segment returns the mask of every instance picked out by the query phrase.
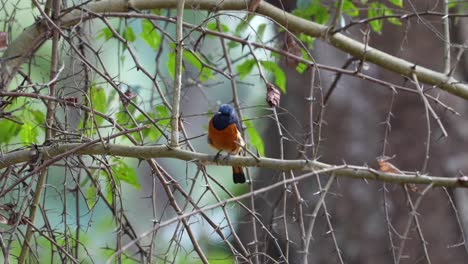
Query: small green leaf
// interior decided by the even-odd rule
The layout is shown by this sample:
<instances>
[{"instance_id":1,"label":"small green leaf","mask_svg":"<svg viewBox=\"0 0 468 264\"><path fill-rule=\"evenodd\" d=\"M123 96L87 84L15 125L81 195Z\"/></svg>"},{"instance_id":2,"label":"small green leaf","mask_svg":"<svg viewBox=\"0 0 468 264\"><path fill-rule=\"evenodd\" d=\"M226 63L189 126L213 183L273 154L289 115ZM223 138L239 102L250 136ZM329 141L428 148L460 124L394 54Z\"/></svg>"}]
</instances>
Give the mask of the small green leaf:
<instances>
[{"instance_id":1,"label":"small green leaf","mask_svg":"<svg viewBox=\"0 0 468 264\"><path fill-rule=\"evenodd\" d=\"M176 55L175 51L168 53L167 66L167 68L168 72L172 79L174 79L175 75L175 65Z\"/></svg>"},{"instance_id":2,"label":"small green leaf","mask_svg":"<svg viewBox=\"0 0 468 264\"><path fill-rule=\"evenodd\" d=\"M388 18L387 20L392 24L399 26L403 25L402 24L400 20L396 18Z\"/></svg>"},{"instance_id":3,"label":"small green leaf","mask_svg":"<svg viewBox=\"0 0 468 264\"><path fill-rule=\"evenodd\" d=\"M153 49L156 50L158 49L161 43L161 36L153 25L149 20L143 20L142 23L142 31L140 35L147 45Z\"/></svg>"},{"instance_id":4,"label":"small green leaf","mask_svg":"<svg viewBox=\"0 0 468 264\"><path fill-rule=\"evenodd\" d=\"M164 126L169 124L170 122L170 118L169 120L170 115L168 109L163 105L159 105L155 107L156 113L156 115L158 119L162 119L158 121L158 123Z\"/></svg>"},{"instance_id":5,"label":"small green leaf","mask_svg":"<svg viewBox=\"0 0 468 264\"><path fill-rule=\"evenodd\" d=\"M354 5L352 1L348 0L344 0L343 3L343 12L348 15L352 17L355 17L359 15L359 9ZM338 2L334 2L336 3L335 6L336 6Z\"/></svg>"},{"instance_id":6,"label":"small green leaf","mask_svg":"<svg viewBox=\"0 0 468 264\"><path fill-rule=\"evenodd\" d=\"M0 119L0 132L1 130L0 137L0 141L3 144L9 143L12 138L17 135L21 128L21 125L18 124L6 119Z\"/></svg>"},{"instance_id":7,"label":"small green leaf","mask_svg":"<svg viewBox=\"0 0 468 264\"><path fill-rule=\"evenodd\" d=\"M93 85L90 90L90 94L89 98L90 98L94 109L100 112L105 112L106 108L106 96L105 92L103 88L99 86L95 86Z\"/></svg>"},{"instance_id":8,"label":"small green leaf","mask_svg":"<svg viewBox=\"0 0 468 264\"><path fill-rule=\"evenodd\" d=\"M286 76L284 72L279 66L278 64L272 61L261 61L260 63L265 70L273 74L275 78L275 82L276 86L278 86L283 93L286 93Z\"/></svg>"},{"instance_id":9,"label":"small green leaf","mask_svg":"<svg viewBox=\"0 0 468 264\"><path fill-rule=\"evenodd\" d=\"M301 74L308 69L309 66L307 64L303 63L299 63L296 67L296 71ZM306 60L311 60L311 59L308 52L304 49L301 49L301 54L303 59L304 58Z\"/></svg>"},{"instance_id":10,"label":"small green leaf","mask_svg":"<svg viewBox=\"0 0 468 264\"><path fill-rule=\"evenodd\" d=\"M313 49L313 45L315 38L305 34L301 33L299 36L299 38L302 42L306 44L306 45L309 49Z\"/></svg>"},{"instance_id":11,"label":"small green leaf","mask_svg":"<svg viewBox=\"0 0 468 264\"><path fill-rule=\"evenodd\" d=\"M97 193L96 188L92 185L88 187L86 191L86 202L89 208L93 208L94 206L97 202Z\"/></svg>"},{"instance_id":12,"label":"small green leaf","mask_svg":"<svg viewBox=\"0 0 468 264\"><path fill-rule=\"evenodd\" d=\"M304 6L296 8L293 12L294 15L304 18L308 20L314 20L314 22L321 24L326 24L328 21L330 16L328 8L320 3L320 0L314 0L309 2L307 6Z\"/></svg>"},{"instance_id":13,"label":"small green leaf","mask_svg":"<svg viewBox=\"0 0 468 264\"><path fill-rule=\"evenodd\" d=\"M456 2L449 2L448 7L449 9L454 8L458 6L458 3Z\"/></svg>"},{"instance_id":14,"label":"small green leaf","mask_svg":"<svg viewBox=\"0 0 468 264\"><path fill-rule=\"evenodd\" d=\"M119 159L116 166L112 167L114 174L115 177L120 180L129 184L139 190L141 189L141 187L138 181L137 175L136 174L135 169L129 166L124 162L120 160Z\"/></svg>"},{"instance_id":15,"label":"small green leaf","mask_svg":"<svg viewBox=\"0 0 468 264\"><path fill-rule=\"evenodd\" d=\"M45 113L46 112L33 109L28 109L28 110L32 116L35 122L35 123L40 124L44 124L45 122Z\"/></svg>"},{"instance_id":16,"label":"small green leaf","mask_svg":"<svg viewBox=\"0 0 468 264\"><path fill-rule=\"evenodd\" d=\"M31 123L30 121L26 121L22 126L21 124L21 129L19 134L21 142L24 144L28 144L35 143L37 142L38 132L38 128Z\"/></svg>"},{"instance_id":17,"label":"small green leaf","mask_svg":"<svg viewBox=\"0 0 468 264\"><path fill-rule=\"evenodd\" d=\"M241 80L242 80L251 72L253 68L256 63L254 59L250 59L246 60L241 64L237 66L237 73L238 73Z\"/></svg>"},{"instance_id":18,"label":"small green leaf","mask_svg":"<svg viewBox=\"0 0 468 264\"><path fill-rule=\"evenodd\" d=\"M400 20L396 18L388 18L387 21L388 21L392 24L399 26L403 25L402 24ZM392 10L388 8L386 8L385 11L385 15L392 15L394 14Z\"/></svg>"},{"instance_id":19,"label":"small green leaf","mask_svg":"<svg viewBox=\"0 0 468 264\"><path fill-rule=\"evenodd\" d=\"M250 121L246 121L243 123L247 126L246 131L249 137L249 141L252 146L257 149L258 153L262 156L265 156L264 149L264 144L263 140L260 135L256 129Z\"/></svg>"},{"instance_id":20,"label":"small green leaf","mask_svg":"<svg viewBox=\"0 0 468 264\"><path fill-rule=\"evenodd\" d=\"M218 28L217 22L212 22L207 25L207 29L214 31L219 31ZM221 31L227 33L225 32L229 32L229 27L223 23L221 23Z\"/></svg>"},{"instance_id":21,"label":"small green leaf","mask_svg":"<svg viewBox=\"0 0 468 264\"><path fill-rule=\"evenodd\" d=\"M265 32L266 27L266 23L263 23L259 25L256 32L257 40L260 41L262 40Z\"/></svg>"},{"instance_id":22,"label":"small green leaf","mask_svg":"<svg viewBox=\"0 0 468 264\"><path fill-rule=\"evenodd\" d=\"M187 61L194 67L198 70L201 70L203 66L202 67L202 62L192 53L188 51L184 50L183 55L183 59Z\"/></svg>"},{"instance_id":23,"label":"small green leaf","mask_svg":"<svg viewBox=\"0 0 468 264\"><path fill-rule=\"evenodd\" d=\"M368 18L374 18L383 16L385 12L385 5L384 5L380 3L372 2L374 3L371 3L369 8L368 11ZM383 20L382 19L378 19L376 20L370 21L371 28L377 33L381 33L382 28L383 24Z\"/></svg>"},{"instance_id":24,"label":"small green leaf","mask_svg":"<svg viewBox=\"0 0 468 264\"><path fill-rule=\"evenodd\" d=\"M199 58L203 58L202 57L199 53L195 53L198 55L198 59L192 52L185 50L184 51L183 56L185 60L186 60L199 71L200 71L200 75L198 77L201 82L204 82L210 79L213 79L214 77L212 72L211 69L204 67L202 63ZM205 61L202 62L206 63Z\"/></svg>"},{"instance_id":25,"label":"small green leaf","mask_svg":"<svg viewBox=\"0 0 468 264\"><path fill-rule=\"evenodd\" d=\"M302 63L298 63L298 65L296 67L296 71L301 74L308 69L308 66L306 64Z\"/></svg>"},{"instance_id":26,"label":"small green leaf","mask_svg":"<svg viewBox=\"0 0 468 264\"><path fill-rule=\"evenodd\" d=\"M125 31L123 35L124 39L125 39L129 42L134 42L136 39L136 35L134 33L133 29L129 26L128 26Z\"/></svg>"},{"instance_id":27,"label":"small green leaf","mask_svg":"<svg viewBox=\"0 0 468 264\"><path fill-rule=\"evenodd\" d=\"M391 3L399 7L403 7L403 0L389 0Z\"/></svg>"},{"instance_id":28,"label":"small green leaf","mask_svg":"<svg viewBox=\"0 0 468 264\"><path fill-rule=\"evenodd\" d=\"M235 41L230 41L227 43L228 49L236 48L234 47L239 47L240 45L241 44Z\"/></svg>"},{"instance_id":29,"label":"small green leaf","mask_svg":"<svg viewBox=\"0 0 468 264\"><path fill-rule=\"evenodd\" d=\"M156 15L162 15L163 14L163 10L161 9L151 9L151 13L155 14Z\"/></svg>"},{"instance_id":30,"label":"small green leaf","mask_svg":"<svg viewBox=\"0 0 468 264\"><path fill-rule=\"evenodd\" d=\"M106 172L105 176L106 182L106 193L105 198L109 204L113 204L114 193L114 189L112 187L112 182L108 174Z\"/></svg>"},{"instance_id":31,"label":"small green leaf","mask_svg":"<svg viewBox=\"0 0 468 264\"><path fill-rule=\"evenodd\" d=\"M106 94L103 88L98 86L93 85L89 91L90 95L89 96L93 109L94 109L99 112L104 113L105 113L107 109ZM102 124L102 123L104 119L102 117L96 116L96 122L98 125Z\"/></svg>"},{"instance_id":32,"label":"small green leaf","mask_svg":"<svg viewBox=\"0 0 468 264\"><path fill-rule=\"evenodd\" d=\"M155 142L160 138L161 134L161 133L156 127L152 125L149 129L146 129L142 130L142 134L145 139L148 138L151 142ZM148 122L148 118L144 115L140 114L139 116L135 118L136 122L141 124L142 123L146 123ZM147 115L153 120L154 120L156 115L157 114L148 112ZM135 136L136 138L137 134L135 131ZM131 127L135 127L133 124Z\"/></svg>"},{"instance_id":33,"label":"small green leaf","mask_svg":"<svg viewBox=\"0 0 468 264\"><path fill-rule=\"evenodd\" d=\"M209 249L208 252L207 257L209 261L210 264L231 264L236 262L234 256L229 252L223 249L218 249L214 248L216 249Z\"/></svg>"},{"instance_id":34,"label":"small green leaf","mask_svg":"<svg viewBox=\"0 0 468 264\"><path fill-rule=\"evenodd\" d=\"M248 15L247 20L243 20L236 26L235 33L236 36L239 36L249 28L249 25L252 20L254 16L249 16Z\"/></svg>"},{"instance_id":35,"label":"small green leaf","mask_svg":"<svg viewBox=\"0 0 468 264\"><path fill-rule=\"evenodd\" d=\"M107 42L111 37L112 39L113 34L111 30L107 27L103 29L102 28L101 33L99 33L97 38L99 39L100 38L104 38Z\"/></svg>"},{"instance_id":36,"label":"small green leaf","mask_svg":"<svg viewBox=\"0 0 468 264\"><path fill-rule=\"evenodd\" d=\"M123 111L120 111L115 114L117 124L123 125L127 124L130 120L130 119L126 111L125 110L121 110Z\"/></svg>"}]
</instances>

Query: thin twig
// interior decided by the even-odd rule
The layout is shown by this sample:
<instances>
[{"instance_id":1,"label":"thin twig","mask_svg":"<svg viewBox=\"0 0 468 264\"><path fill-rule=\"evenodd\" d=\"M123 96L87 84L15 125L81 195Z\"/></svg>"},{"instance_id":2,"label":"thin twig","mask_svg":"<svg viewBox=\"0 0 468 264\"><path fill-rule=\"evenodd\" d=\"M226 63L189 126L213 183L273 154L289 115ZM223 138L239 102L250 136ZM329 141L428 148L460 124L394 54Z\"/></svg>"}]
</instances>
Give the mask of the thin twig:
<instances>
[{"instance_id":1,"label":"thin twig","mask_svg":"<svg viewBox=\"0 0 468 264\"><path fill-rule=\"evenodd\" d=\"M451 53L450 46L451 48L450 33L450 21L448 16L449 14L449 0L444 0L443 4L444 12L446 15L441 19L443 19L444 31L444 35L445 39L443 40L444 48L444 73L449 74L451 70L451 56L450 51Z\"/></svg>"},{"instance_id":2,"label":"thin twig","mask_svg":"<svg viewBox=\"0 0 468 264\"><path fill-rule=\"evenodd\" d=\"M335 175L336 174L332 173L326 184L324 188L319 190L320 194L320 198L315 206L313 211L310 217L310 221L309 225L307 229L304 250L303 263L307 263L308 254L308 250L310 245L310 243L313 237L313 231L318 213L320 209L324 203L326 195L335 179Z\"/></svg>"},{"instance_id":3,"label":"thin twig","mask_svg":"<svg viewBox=\"0 0 468 264\"><path fill-rule=\"evenodd\" d=\"M182 82L183 64L182 66L184 49L183 44L183 16L184 10L185 0L179 0L177 6L176 38L176 58L175 67L174 86L174 90L172 106L171 130L171 136L170 147L178 147L179 143L179 130L180 98Z\"/></svg>"}]
</instances>

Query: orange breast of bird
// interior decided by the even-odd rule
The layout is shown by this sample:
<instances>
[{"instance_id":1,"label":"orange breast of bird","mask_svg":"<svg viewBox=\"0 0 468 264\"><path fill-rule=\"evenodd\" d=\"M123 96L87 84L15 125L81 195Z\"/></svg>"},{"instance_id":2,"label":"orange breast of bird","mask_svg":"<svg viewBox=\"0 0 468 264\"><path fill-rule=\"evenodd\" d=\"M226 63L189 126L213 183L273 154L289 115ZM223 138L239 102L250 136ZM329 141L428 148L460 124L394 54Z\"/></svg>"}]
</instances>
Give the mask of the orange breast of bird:
<instances>
[{"instance_id":1,"label":"orange breast of bird","mask_svg":"<svg viewBox=\"0 0 468 264\"><path fill-rule=\"evenodd\" d=\"M209 123L208 134L208 142L214 149L221 150L237 154L240 148L238 144L238 133L237 128L235 123L229 125L225 128L221 130L216 129L213 125L213 119L211 119Z\"/></svg>"}]
</instances>

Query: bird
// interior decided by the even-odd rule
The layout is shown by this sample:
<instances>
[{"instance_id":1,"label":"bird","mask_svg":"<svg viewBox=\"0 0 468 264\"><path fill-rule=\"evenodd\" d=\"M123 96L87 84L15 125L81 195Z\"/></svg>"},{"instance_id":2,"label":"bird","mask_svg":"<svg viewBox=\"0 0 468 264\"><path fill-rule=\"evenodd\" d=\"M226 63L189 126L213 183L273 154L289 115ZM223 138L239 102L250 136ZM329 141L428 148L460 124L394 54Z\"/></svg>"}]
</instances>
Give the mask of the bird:
<instances>
[{"instance_id":1,"label":"bird","mask_svg":"<svg viewBox=\"0 0 468 264\"><path fill-rule=\"evenodd\" d=\"M234 109L230 104L222 104L219 108L218 112L210 119L208 129L208 135L207 140L209 145L218 151L215 157L215 162L219 158L221 151L226 151L229 155L224 159L228 159L232 155L238 155L242 152L242 148L245 146L245 142L242 137L241 132L241 127L238 118ZM242 167L238 166L232 166L234 183L245 183L246 179Z\"/></svg>"}]
</instances>

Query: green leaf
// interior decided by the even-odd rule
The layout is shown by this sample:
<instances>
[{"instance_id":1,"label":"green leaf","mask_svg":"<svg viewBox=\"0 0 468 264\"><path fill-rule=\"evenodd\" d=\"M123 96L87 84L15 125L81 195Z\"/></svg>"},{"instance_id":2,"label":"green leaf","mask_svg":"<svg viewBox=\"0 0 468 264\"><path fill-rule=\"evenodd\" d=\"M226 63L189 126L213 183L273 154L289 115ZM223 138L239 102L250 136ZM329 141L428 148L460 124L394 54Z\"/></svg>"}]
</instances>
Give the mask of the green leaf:
<instances>
[{"instance_id":1,"label":"green leaf","mask_svg":"<svg viewBox=\"0 0 468 264\"><path fill-rule=\"evenodd\" d=\"M266 27L266 23L263 23L259 25L256 32L257 40L257 41L261 41L263 38L265 31Z\"/></svg>"},{"instance_id":2,"label":"green leaf","mask_svg":"<svg viewBox=\"0 0 468 264\"><path fill-rule=\"evenodd\" d=\"M3 144L9 143L12 138L17 135L21 128L21 125L18 124L6 119L0 119L0 132L1 130L0 137L0 142Z\"/></svg>"},{"instance_id":3,"label":"green leaf","mask_svg":"<svg viewBox=\"0 0 468 264\"><path fill-rule=\"evenodd\" d=\"M99 86L95 86L93 85L89 91L90 93L89 97L93 106L93 107L96 111L103 112L103 114L106 110L106 96L105 92L103 88Z\"/></svg>"},{"instance_id":4,"label":"green leaf","mask_svg":"<svg viewBox=\"0 0 468 264\"><path fill-rule=\"evenodd\" d=\"M172 79L174 79L175 75L175 65L176 55L175 51L168 53L167 66L167 68L168 72ZM183 70L184 72L184 69Z\"/></svg>"},{"instance_id":5,"label":"green leaf","mask_svg":"<svg viewBox=\"0 0 468 264\"><path fill-rule=\"evenodd\" d=\"M368 18L373 18L383 16L385 12L385 5L384 5L380 3L372 2L374 3L371 3L369 8L368 11ZM380 33L381 33L382 28L383 24L383 20L382 19L378 19L370 22L371 27L375 32Z\"/></svg>"},{"instance_id":6,"label":"green leaf","mask_svg":"<svg viewBox=\"0 0 468 264\"><path fill-rule=\"evenodd\" d=\"M140 35L147 45L153 49L156 50L158 49L161 43L161 37L157 30L154 27L152 23L148 20L143 20L141 26L142 24L142 31Z\"/></svg>"},{"instance_id":7,"label":"green leaf","mask_svg":"<svg viewBox=\"0 0 468 264\"><path fill-rule=\"evenodd\" d=\"M201 82L204 82L210 79L214 79L213 73L212 73L211 69L204 67L202 63L199 58L202 58L200 54L196 53L198 56L198 58L192 53L190 51L184 50L183 55L184 59L186 60L193 66L198 70L200 71L200 75L198 77ZM205 61L202 62L206 63Z\"/></svg>"},{"instance_id":8,"label":"green leaf","mask_svg":"<svg viewBox=\"0 0 468 264\"><path fill-rule=\"evenodd\" d=\"M111 30L109 28L106 28L102 29L100 33L99 33L97 37L98 39L100 38L104 38L107 42L111 37L112 39L113 34Z\"/></svg>"},{"instance_id":9,"label":"green leaf","mask_svg":"<svg viewBox=\"0 0 468 264\"><path fill-rule=\"evenodd\" d=\"M28 120L27 119L23 125L21 125L20 133L19 134L21 142L24 144L36 143L37 142L38 132L38 128L32 124L33 123Z\"/></svg>"},{"instance_id":10,"label":"green leaf","mask_svg":"<svg viewBox=\"0 0 468 264\"><path fill-rule=\"evenodd\" d=\"M301 74L308 69L308 65L304 63L299 63L296 67L296 71ZM311 59L308 53L305 49L301 49L302 58L303 58L307 60L311 60Z\"/></svg>"},{"instance_id":11,"label":"green leaf","mask_svg":"<svg viewBox=\"0 0 468 264\"><path fill-rule=\"evenodd\" d=\"M86 202L89 208L93 208L97 201L97 192L96 188L92 185L88 187L86 191Z\"/></svg>"},{"instance_id":12,"label":"green leaf","mask_svg":"<svg viewBox=\"0 0 468 264\"><path fill-rule=\"evenodd\" d=\"M125 31L123 35L124 39L125 39L129 42L134 42L136 39L136 35L134 33L133 29L129 26L128 26Z\"/></svg>"},{"instance_id":13,"label":"green leaf","mask_svg":"<svg viewBox=\"0 0 468 264\"><path fill-rule=\"evenodd\" d=\"M89 91L90 95L89 96L93 109L94 109L99 112L104 113L106 112L107 108L106 94L103 88L98 86L93 85ZM105 120L101 117L97 116L95 116L96 120L96 122L98 125L102 124L103 120Z\"/></svg>"},{"instance_id":14,"label":"green leaf","mask_svg":"<svg viewBox=\"0 0 468 264\"><path fill-rule=\"evenodd\" d=\"M243 123L247 126L246 131L249 137L249 142L253 147L257 149L258 153L262 156L265 156L264 148L264 144L263 140L257 130L253 125L251 121L246 121Z\"/></svg>"},{"instance_id":15,"label":"green leaf","mask_svg":"<svg viewBox=\"0 0 468 264\"><path fill-rule=\"evenodd\" d=\"M149 138L151 142L156 142L159 138L161 134L159 130L153 126L150 127L150 128L142 130L141 132L144 138ZM145 115L139 114L135 119L138 124L143 124L148 123L148 119ZM155 113L148 112L147 114L150 119L154 120L155 118ZM138 138L139 134L135 132L131 134L134 138ZM136 126L132 123L129 128L133 128Z\"/></svg>"},{"instance_id":16,"label":"green leaf","mask_svg":"<svg viewBox=\"0 0 468 264\"><path fill-rule=\"evenodd\" d=\"M306 45L309 49L313 49L313 45L315 38L305 34L301 33L299 36L299 38L302 42L306 44Z\"/></svg>"},{"instance_id":17,"label":"green leaf","mask_svg":"<svg viewBox=\"0 0 468 264\"><path fill-rule=\"evenodd\" d=\"M238 73L241 80L242 80L251 72L253 68L256 63L254 59L250 59L246 60L241 64L237 66L237 73Z\"/></svg>"},{"instance_id":18,"label":"green leaf","mask_svg":"<svg viewBox=\"0 0 468 264\"><path fill-rule=\"evenodd\" d=\"M46 116L45 118L45 113L46 112L33 109L27 109L32 116L35 123L40 124L44 124L45 122Z\"/></svg>"},{"instance_id":19,"label":"green leaf","mask_svg":"<svg viewBox=\"0 0 468 264\"><path fill-rule=\"evenodd\" d=\"M396 18L388 18L387 20L392 24L399 26L403 25L402 24L400 20Z\"/></svg>"},{"instance_id":20,"label":"green leaf","mask_svg":"<svg viewBox=\"0 0 468 264\"><path fill-rule=\"evenodd\" d=\"M240 43L235 41L230 41L227 43L228 49L230 49L240 46Z\"/></svg>"},{"instance_id":21,"label":"green leaf","mask_svg":"<svg viewBox=\"0 0 468 264\"><path fill-rule=\"evenodd\" d=\"M207 25L207 29L214 31L219 31L218 28L217 22L212 22ZM229 27L223 23L221 23L221 31L227 33L225 32L229 32Z\"/></svg>"},{"instance_id":22,"label":"green leaf","mask_svg":"<svg viewBox=\"0 0 468 264\"><path fill-rule=\"evenodd\" d=\"M188 61L195 69L200 70L201 70L203 66L199 59L193 54L191 52L184 50L184 60Z\"/></svg>"},{"instance_id":23,"label":"green leaf","mask_svg":"<svg viewBox=\"0 0 468 264\"><path fill-rule=\"evenodd\" d=\"M254 16L249 16L248 15L247 20L243 20L236 26L235 33L236 36L239 36L249 28L249 25L252 20Z\"/></svg>"},{"instance_id":24,"label":"green leaf","mask_svg":"<svg viewBox=\"0 0 468 264\"><path fill-rule=\"evenodd\" d=\"M115 177L120 180L129 184L139 190L141 189L141 187L138 181L137 175L136 174L135 169L129 166L124 162L120 160L119 159L116 166L112 167L114 174Z\"/></svg>"},{"instance_id":25,"label":"green leaf","mask_svg":"<svg viewBox=\"0 0 468 264\"><path fill-rule=\"evenodd\" d=\"M399 26L403 25L402 24L401 21L397 18L388 18L387 21L388 21L392 24ZM385 11L385 15L392 15L394 14L392 10L386 7L384 13Z\"/></svg>"},{"instance_id":26,"label":"green leaf","mask_svg":"<svg viewBox=\"0 0 468 264\"><path fill-rule=\"evenodd\" d=\"M322 24L326 24L328 21L330 16L328 8L320 3L320 0L314 0L309 2L310 3L306 6L300 6L296 9L293 12L294 15L304 18L308 20L314 20L314 22Z\"/></svg>"},{"instance_id":27,"label":"green leaf","mask_svg":"<svg viewBox=\"0 0 468 264\"><path fill-rule=\"evenodd\" d=\"M308 69L308 66L306 64L302 63L298 63L298 65L296 67L296 71L301 74Z\"/></svg>"},{"instance_id":28,"label":"green leaf","mask_svg":"<svg viewBox=\"0 0 468 264\"><path fill-rule=\"evenodd\" d=\"M229 252L223 249L219 249L215 248L213 249L209 249L208 252L207 257L209 261L210 264L230 264L235 263L235 261L234 257L231 252Z\"/></svg>"},{"instance_id":29,"label":"green leaf","mask_svg":"<svg viewBox=\"0 0 468 264\"><path fill-rule=\"evenodd\" d=\"M122 109L122 111L117 112L115 116L116 118L116 122L121 125L123 125L127 124L130 120L130 118L125 110Z\"/></svg>"},{"instance_id":30,"label":"green leaf","mask_svg":"<svg viewBox=\"0 0 468 264\"><path fill-rule=\"evenodd\" d=\"M106 173L105 172L106 184L106 193L105 198L109 204L113 204L114 193L114 189L112 187L112 182L109 175Z\"/></svg>"},{"instance_id":31,"label":"green leaf","mask_svg":"<svg viewBox=\"0 0 468 264\"><path fill-rule=\"evenodd\" d=\"M163 10L161 9L151 9L151 13L155 14L156 15L162 15L163 14Z\"/></svg>"},{"instance_id":32,"label":"green leaf","mask_svg":"<svg viewBox=\"0 0 468 264\"><path fill-rule=\"evenodd\" d=\"M158 119L162 119L160 120L158 120L158 124L160 124L163 126L167 126L170 122L170 115L168 109L163 105L159 105L157 106L156 107L156 115Z\"/></svg>"},{"instance_id":33,"label":"green leaf","mask_svg":"<svg viewBox=\"0 0 468 264\"><path fill-rule=\"evenodd\" d=\"M389 0L391 3L399 7L403 7L403 0Z\"/></svg>"},{"instance_id":34,"label":"green leaf","mask_svg":"<svg viewBox=\"0 0 468 264\"><path fill-rule=\"evenodd\" d=\"M275 85L278 86L283 93L286 93L286 76L283 70L280 68L278 64L272 61L261 61L260 63L265 70L273 74L275 78Z\"/></svg>"},{"instance_id":35,"label":"green leaf","mask_svg":"<svg viewBox=\"0 0 468 264\"><path fill-rule=\"evenodd\" d=\"M354 5L352 1L348 0L344 0L343 3L343 12L348 15L352 17L355 17L359 15L359 9ZM337 1L335 5L336 7L338 3L338 1Z\"/></svg>"}]
</instances>

